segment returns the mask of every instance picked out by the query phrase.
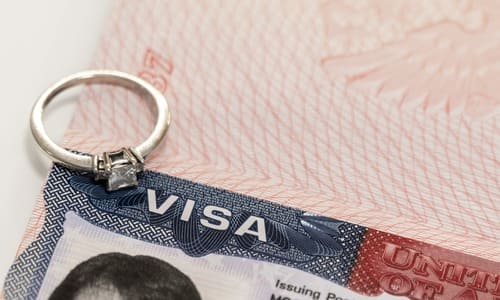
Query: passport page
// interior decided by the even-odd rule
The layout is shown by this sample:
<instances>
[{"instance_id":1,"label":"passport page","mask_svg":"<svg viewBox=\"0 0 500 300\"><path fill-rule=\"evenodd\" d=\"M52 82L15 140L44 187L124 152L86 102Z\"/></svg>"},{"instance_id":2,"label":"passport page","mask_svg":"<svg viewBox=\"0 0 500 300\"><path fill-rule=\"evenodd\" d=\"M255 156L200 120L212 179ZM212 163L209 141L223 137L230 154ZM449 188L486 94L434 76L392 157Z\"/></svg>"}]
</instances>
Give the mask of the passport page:
<instances>
[{"instance_id":1,"label":"passport page","mask_svg":"<svg viewBox=\"0 0 500 300\"><path fill-rule=\"evenodd\" d=\"M217 299L217 292L204 287L220 286L224 294L234 287L233 299L311 299L317 290L324 300L331 293L343 299L403 297L418 299L498 299L500 261L499 109L500 38L499 34L500 6L496 1L250 1L147 1L117 1L104 32L92 68L117 69L135 74L154 84L166 96L172 111L172 122L166 141L146 159L148 170L140 183L144 189L133 203L103 196L92 182L75 183L79 175L58 166L51 174L20 249L6 285L6 295L49 295L73 267L100 255L119 252L132 262L146 254L171 264L187 276L203 299ZM118 88L91 86L84 91L63 145L91 154L141 143L153 127L154 117L145 100ZM182 237L184 233L206 241L222 241L213 236L201 238L207 227L200 224L177 232L171 220L185 208L190 198L203 219L205 207L214 206L230 211L231 236L203 253ZM81 199L80 203L57 214L56 239L47 251L46 263L35 275L26 257L38 253L35 246L49 234L48 215L58 199ZM288 257L281 262L269 259L275 255L289 255L286 248L321 261L324 273ZM251 221L251 241L233 236L249 217ZM212 189L235 195L221 201L203 195ZM202 195L178 188L186 182L202 186ZM265 258L252 259L256 245L266 247ZM136 233L129 233L113 222L134 224ZM315 241L311 244L292 239L293 232ZM193 261L211 270L194 274ZM163 234L150 236L143 235L152 228L163 228ZM311 295L296 295L289 288L310 290ZM240 196L253 203L267 203L262 206L242 205ZM258 222L264 223L265 233L259 241ZM347 258L338 265L326 265L338 257ZM151 213L164 212L168 217L151 218ZM54 176L61 182L61 189L53 189ZM22 268L30 270L23 278L18 274ZM220 208L214 218L226 216ZM202 278L220 283L199 283ZM349 252L342 243L352 241ZM224 252L235 246L241 252ZM89 217L99 211L99 221ZM38 278L28 289L25 284ZM103 200L109 207L99 206Z\"/></svg>"},{"instance_id":2,"label":"passport page","mask_svg":"<svg viewBox=\"0 0 500 300\"><path fill-rule=\"evenodd\" d=\"M148 168L195 181L416 239L496 261L500 260L499 175L499 86L496 82L500 71L499 4L495 2L422 1L418 4L396 1L371 2L329 1L312 2L296 1L148 1L140 2L118 2L102 39L93 67L117 69L137 74L155 84L166 96L172 108L172 123L166 143L148 158ZM146 104L123 91L92 88L84 95L67 136L66 146L89 152L139 143L150 132L154 119Z\"/></svg>"}]
</instances>

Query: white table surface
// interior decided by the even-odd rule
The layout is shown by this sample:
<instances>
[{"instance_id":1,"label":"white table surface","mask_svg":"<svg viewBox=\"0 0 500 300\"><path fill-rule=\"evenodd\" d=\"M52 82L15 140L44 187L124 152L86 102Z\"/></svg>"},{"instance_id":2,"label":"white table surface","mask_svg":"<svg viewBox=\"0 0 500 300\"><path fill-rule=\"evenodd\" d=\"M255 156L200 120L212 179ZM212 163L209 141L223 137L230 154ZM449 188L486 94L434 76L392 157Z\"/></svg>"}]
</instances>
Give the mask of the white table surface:
<instances>
[{"instance_id":1,"label":"white table surface","mask_svg":"<svg viewBox=\"0 0 500 300\"><path fill-rule=\"evenodd\" d=\"M48 86L62 77L88 68L97 47L101 31L111 9L111 0L93 0L67 1L61 0L39 1L10 1L0 0L0 128L1 132L0 153L1 160L0 187L2 192L0 211L0 286L3 286L5 275L13 260L32 211L33 206L50 167L50 161L40 153L29 131L28 121L31 107L36 99ZM55 140L60 140L74 110L74 103L69 101L58 104L54 103L55 109L49 109L45 124L49 133Z\"/></svg>"}]
</instances>

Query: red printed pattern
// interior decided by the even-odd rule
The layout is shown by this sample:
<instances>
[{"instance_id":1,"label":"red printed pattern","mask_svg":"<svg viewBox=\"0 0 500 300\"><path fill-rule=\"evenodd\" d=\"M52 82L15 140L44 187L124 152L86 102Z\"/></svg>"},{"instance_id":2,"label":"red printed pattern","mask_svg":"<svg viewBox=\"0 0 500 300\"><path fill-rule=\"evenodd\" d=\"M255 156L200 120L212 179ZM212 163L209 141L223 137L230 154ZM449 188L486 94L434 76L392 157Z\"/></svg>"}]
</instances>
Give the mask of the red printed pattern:
<instances>
[{"instance_id":1,"label":"red printed pattern","mask_svg":"<svg viewBox=\"0 0 500 300\"><path fill-rule=\"evenodd\" d=\"M368 229L358 255L357 263L352 272L347 287L359 293L373 296L385 293L400 296L405 296L410 299L419 300L447 299L460 300L491 299L500 299L500 264L469 256L413 240L374 230Z\"/></svg>"}]
</instances>

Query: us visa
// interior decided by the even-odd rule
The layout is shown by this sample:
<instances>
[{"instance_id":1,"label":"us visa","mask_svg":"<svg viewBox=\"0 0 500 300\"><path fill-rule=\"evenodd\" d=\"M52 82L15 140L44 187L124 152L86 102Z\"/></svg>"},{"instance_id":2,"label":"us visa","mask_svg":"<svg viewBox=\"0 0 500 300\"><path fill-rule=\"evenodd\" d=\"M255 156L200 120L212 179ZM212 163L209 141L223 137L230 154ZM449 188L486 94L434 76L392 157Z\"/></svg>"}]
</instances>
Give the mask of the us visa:
<instances>
[{"instance_id":1,"label":"us visa","mask_svg":"<svg viewBox=\"0 0 500 300\"><path fill-rule=\"evenodd\" d=\"M494 296L497 291L491 279L482 286L474 286L474 278L464 277L464 285L453 284L449 266L482 272L493 279L499 276L489 269L487 262L448 251L434 251L440 248L331 218L317 215L228 191L149 171L141 175L138 188L107 192L102 185L81 174L56 165L50 175L44 191L45 211L44 225L37 237L19 256L11 268L4 286L4 294L7 299L234 299L308 300L375 299L450 299L454 296L475 295L477 299ZM441 274L445 256L448 262Z\"/></svg>"}]
</instances>

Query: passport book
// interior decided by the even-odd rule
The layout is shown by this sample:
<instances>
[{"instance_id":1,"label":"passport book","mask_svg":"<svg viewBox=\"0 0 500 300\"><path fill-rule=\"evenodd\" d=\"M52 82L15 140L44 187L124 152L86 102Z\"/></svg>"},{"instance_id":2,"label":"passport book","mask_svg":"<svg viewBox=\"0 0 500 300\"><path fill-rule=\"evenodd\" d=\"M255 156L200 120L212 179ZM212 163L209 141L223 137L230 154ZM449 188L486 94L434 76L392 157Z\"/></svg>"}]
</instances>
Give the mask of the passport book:
<instances>
[{"instance_id":1,"label":"passport book","mask_svg":"<svg viewBox=\"0 0 500 300\"><path fill-rule=\"evenodd\" d=\"M57 166L52 169L3 289L5 299L74 299L80 298L132 299L329 299L498 299L500 282L499 129L500 6L496 1L228 1L147 1L117 1L105 27L91 69L115 69L135 74L155 85L166 97L172 110L172 122L166 141L148 157L137 189L108 193L85 175ZM151 132L155 117L142 98L118 88L91 85L83 91L63 146L92 154L139 143Z\"/></svg>"}]
</instances>

